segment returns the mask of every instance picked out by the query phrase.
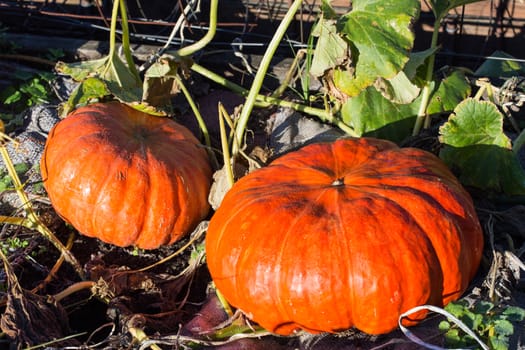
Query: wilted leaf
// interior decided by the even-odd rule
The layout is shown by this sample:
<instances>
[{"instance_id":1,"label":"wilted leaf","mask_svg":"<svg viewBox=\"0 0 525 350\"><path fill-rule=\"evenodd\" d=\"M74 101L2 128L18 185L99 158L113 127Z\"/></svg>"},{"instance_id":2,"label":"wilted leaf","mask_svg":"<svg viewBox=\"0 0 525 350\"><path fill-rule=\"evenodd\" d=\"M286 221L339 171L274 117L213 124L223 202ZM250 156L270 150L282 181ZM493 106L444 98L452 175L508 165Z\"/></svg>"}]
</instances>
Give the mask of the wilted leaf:
<instances>
[{"instance_id":1,"label":"wilted leaf","mask_svg":"<svg viewBox=\"0 0 525 350\"><path fill-rule=\"evenodd\" d=\"M100 75L100 78L105 81L107 88L119 101L128 103L141 101L142 95L142 84L118 56L116 56L111 59L109 64Z\"/></svg>"},{"instance_id":2,"label":"wilted leaf","mask_svg":"<svg viewBox=\"0 0 525 350\"><path fill-rule=\"evenodd\" d=\"M420 88L411 82L403 71L400 71L394 78L390 79L378 79L374 85L378 91L380 91L384 97L394 103L401 104L406 104L410 103L419 96Z\"/></svg>"},{"instance_id":3,"label":"wilted leaf","mask_svg":"<svg viewBox=\"0 0 525 350\"><path fill-rule=\"evenodd\" d=\"M145 75L146 78L171 78L177 76L178 74L183 77L186 77L189 73L190 68L193 63L192 59L188 57L179 57L174 53L166 52L155 62L146 70Z\"/></svg>"},{"instance_id":4,"label":"wilted leaf","mask_svg":"<svg viewBox=\"0 0 525 350\"><path fill-rule=\"evenodd\" d=\"M184 325L182 329L184 335L187 331L190 334L199 335L213 332L219 326L227 320L228 316L216 293L210 293L200 309L191 320Z\"/></svg>"},{"instance_id":5,"label":"wilted leaf","mask_svg":"<svg viewBox=\"0 0 525 350\"><path fill-rule=\"evenodd\" d=\"M171 102L175 91L178 87L174 78L168 77L145 77L144 85L144 89L142 99L147 104L161 108L166 109L166 110L171 108Z\"/></svg>"},{"instance_id":6,"label":"wilted leaf","mask_svg":"<svg viewBox=\"0 0 525 350\"><path fill-rule=\"evenodd\" d=\"M164 117L168 115L167 111L157 107L154 105L149 104L146 102L134 102L132 103L128 103L129 106L135 109L148 114L160 117Z\"/></svg>"},{"instance_id":7,"label":"wilted leaf","mask_svg":"<svg viewBox=\"0 0 525 350\"><path fill-rule=\"evenodd\" d=\"M8 284L6 308L1 317L0 322L1 329L9 339L18 344L18 347L24 347L37 345L65 337L70 333L67 314L61 306L51 298L43 297L26 290L21 287L16 276L12 270L8 262L4 259L4 267ZM58 341L52 345L56 346L79 345L77 341L73 339Z\"/></svg>"},{"instance_id":8,"label":"wilted leaf","mask_svg":"<svg viewBox=\"0 0 525 350\"><path fill-rule=\"evenodd\" d=\"M63 74L68 75L76 81L80 82L91 76L95 75L108 63L109 57L105 57L103 58L94 60L78 62L70 63L61 62L61 61L56 64L55 69L59 72Z\"/></svg>"},{"instance_id":9,"label":"wilted leaf","mask_svg":"<svg viewBox=\"0 0 525 350\"><path fill-rule=\"evenodd\" d=\"M480 101L469 99L458 105L449 119L440 129L440 140L444 145L439 155L452 169L456 171L461 182L466 185L497 192L503 192L510 195L525 195L525 173L511 147L511 140L503 133L503 116L494 104L486 101Z\"/></svg>"},{"instance_id":10,"label":"wilted leaf","mask_svg":"<svg viewBox=\"0 0 525 350\"><path fill-rule=\"evenodd\" d=\"M312 75L318 77L323 75L329 69L339 66L348 56L349 51L347 42L340 36L337 30L335 20L327 19L322 18L316 26L312 34L314 36L318 37L312 61L310 72Z\"/></svg>"},{"instance_id":11,"label":"wilted leaf","mask_svg":"<svg viewBox=\"0 0 525 350\"><path fill-rule=\"evenodd\" d=\"M388 139L398 143L411 134L411 132L417 112L418 103L414 102L410 104L397 104L390 101L381 95L374 87L369 87L357 96L349 99L342 107L341 114L344 123L352 127L356 133L362 136L370 136Z\"/></svg>"},{"instance_id":12,"label":"wilted leaf","mask_svg":"<svg viewBox=\"0 0 525 350\"><path fill-rule=\"evenodd\" d=\"M355 73L342 71L335 76L336 85L349 96L356 96L363 89L373 84L379 77L388 79L392 78L400 72L409 59L409 53L413 46L414 34L411 27L412 23L419 14L420 2L416 0L388 1L372 0L357 0L352 3L352 11L342 17L340 23L340 30L358 51L358 57L353 57L355 68Z\"/></svg>"}]
</instances>

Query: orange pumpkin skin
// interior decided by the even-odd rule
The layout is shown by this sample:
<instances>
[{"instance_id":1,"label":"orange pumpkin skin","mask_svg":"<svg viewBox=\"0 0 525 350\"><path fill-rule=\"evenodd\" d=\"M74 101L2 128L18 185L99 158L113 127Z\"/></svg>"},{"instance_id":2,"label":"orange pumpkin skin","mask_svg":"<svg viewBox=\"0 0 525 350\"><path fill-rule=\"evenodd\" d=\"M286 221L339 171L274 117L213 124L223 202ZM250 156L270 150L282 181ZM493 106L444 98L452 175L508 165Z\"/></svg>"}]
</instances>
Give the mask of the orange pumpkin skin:
<instances>
[{"instance_id":1,"label":"orange pumpkin skin","mask_svg":"<svg viewBox=\"0 0 525 350\"><path fill-rule=\"evenodd\" d=\"M186 234L207 215L209 208L207 200L212 172L206 151L186 128L172 120L152 116L116 102L89 105L78 109L56 125L50 132L41 161L41 170L45 188L56 212L83 234L122 247L133 245L145 249L152 249L175 242Z\"/></svg>"},{"instance_id":2,"label":"orange pumpkin skin","mask_svg":"<svg viewBox=\"0 0 525 350\"><path fill-rule=\"evenodd\" d=\"M483 234L471 198L440 159L424 151L412 148L400 148L388 141L363 138L309 145L281 157L266 167L255 171L240 179L229 191L210 222L206 238L207 264L216 287L232 305L240 309L261 326L277 334L287 335L301 329L313 333L342 331L353 327L370 334L386 333L396 329L399 315L411 308L423 304L444 305L462 295L477 270L483 250Z\"/></svg>"}]
</instances>

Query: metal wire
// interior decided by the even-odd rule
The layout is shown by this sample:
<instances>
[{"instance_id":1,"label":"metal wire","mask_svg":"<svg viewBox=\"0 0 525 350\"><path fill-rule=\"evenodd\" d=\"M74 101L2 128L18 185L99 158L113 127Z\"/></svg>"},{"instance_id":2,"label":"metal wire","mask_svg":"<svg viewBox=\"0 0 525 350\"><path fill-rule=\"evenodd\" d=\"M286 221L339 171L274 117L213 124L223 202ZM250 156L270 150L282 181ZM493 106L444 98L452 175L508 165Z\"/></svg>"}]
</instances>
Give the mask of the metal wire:
<instances>
[{"instance_id":1,"label":"metal wire","mask_svg":"<svg viewBox=\"0 0 525 350\"><path fill-rule=\"evenodd\" d=\"M41 2L25 0L10 1L0 0L0 16L16 16L22 18L27 29L39 32L46 32L40 27L46 27L51 31L58 32L66 28L72 28L80 32L104 34L108 31L107 18L102 15L107 7L107 0L91 0L92 10L90 14L77 3L76 8L70 0ZM149 43L163 46L162 50L185 43L193 43L194 38L207 31L208 27L198 22L203 22L198 10L200 1L194 0L172 0L172 7L162 19L149 18L148 8L143 0L134 0L139 16L129 16L129 23L134 26L130 38L136 42ZM277 22L286 10L287 0L242 0L244 16L235 18L236 22L220 23L216 32L221 35L209 45L211 49L231 49L232 46L238 48L242 46L244 50L264 48L271 39L271 30L267 24L258 28L259 23ZM525 19L516 17L516 0L490 0L490 15L484 17L465 14L464 8L460 8L461 13L452 13L448 16L457 16L459 28L454 34L459 40L465 33L465 25L477 25L491 28L478 52L466 53L443 50L439 52L439 56L479 59L502 59L485 54L490 36L496 35L496 30L501 37L507 30L519 35ZM307 47L307 28L304 23L314 21L319 11L319 0L305 0L302 5L297 38L288 38L280 45L295 50ZM340 7L340 11L348 11L349 6ZM517 63L525 60L516 58ZM75 35L71 31L67 35Z\"/></svg>"}]
</instances>

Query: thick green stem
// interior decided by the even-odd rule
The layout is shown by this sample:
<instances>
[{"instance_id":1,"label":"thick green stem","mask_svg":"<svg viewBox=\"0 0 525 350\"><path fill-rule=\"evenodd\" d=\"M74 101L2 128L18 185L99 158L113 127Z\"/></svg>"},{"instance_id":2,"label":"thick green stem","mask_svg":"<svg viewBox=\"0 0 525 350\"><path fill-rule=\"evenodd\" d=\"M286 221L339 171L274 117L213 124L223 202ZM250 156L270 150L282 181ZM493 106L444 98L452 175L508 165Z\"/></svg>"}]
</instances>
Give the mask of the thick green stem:
<instances>
[{"instance_id":1,"label":"thick green stem","mask_svg":"<svg viewBox=\"0 0 525 350\"><path fill-rule=\"evenodd\" d=\"M109 50L108 57L112 57L115 53L116 49L116 31L117 21L120 5L120 1L122 0L114 0L111 18L110 34L109 45Z\"/></svg>"},{"instance_id":2,"label":"thick green stem","mask_svg":"<svg viewBox=\"0 0 525 350\"><path fill-rule=\"evenodd\" d=\"M136 80L139 85L141 84L140 76L134 62L131 51L129 36L128 18L127 17L126 0L119 0L120 6L121 21L122 33L122 44L123 50L127 64L130 70L135 77Z\"/></svg>"},{"instance_id":3,"label":"thick green stem","mask_svg":"<svg viewBox=\"0 0 525 350\"><path fill-rule=\"evenodd\" d=\"M277 106L289 108L314 116L325 122L333 124L337 126L351 136L358 136L352 129L343 123L338 121L331 112L326 110L308 106L295 102L283 100L273 97L257 94L254 105L262 108L272 106ZM193 63L191 67L192 71L196 72L220 85L221 85L242 96L248 96L249 92L250 91L237 84L236 84L196 63Z\"/></svg>"},{"instance_id":4,"label":"thick green stem","mask_svg":"<svg viewBox=\"0 0 525 350\"><path fill-rule=\"evenodd\" d=\"M209 27L208 31L205 36L198 41L188 46L182 48L177 51L177 55L182 57L191 55L201 49L205 47L213 38L215 36L217 24L217 16L218 0L211 0L210 5Z\"/></svg>"},{"instance_id":5,"label":"thick green stem","mask_svg":"<svg viewBox=\"0 0 525 350\"><path fill-rule=\"evenodd\" d=\"M229 149L229 144L228 138L226 134L226 128L224 120L228 117L228 114L221 102L218 106L219 114L219 124L220 130L221 146L223 154L224 169L225 169L229 187L230 188L234 185L235 180L234 175L234 171L231 165L231 161Z\"/></svg>"},{"instance_id":6,"label":"thick green stem","mask_svg":"<svg viewBox=\"0 0 525 350\"><path fill-rule=\"evenodd\" d=\"M417 116L413 131L413 136L418 135L424 123L426 118L428 117L426 112L430 99L432 93L431 88L433 77L433 73L435 61L435 53L429 57L425 79L425 84L422 90L422 97ZM435 20L434 24L434 28L431 41L431 49L437 48L438 39L440 23L442 18L440 17Z\"/></svg>"},{"instance_id":7,"label":"thick green stem","mask_svg":"<svg viewBox=\"0 0 525 350\"><path fill-rule=\"evenodd\" d=\"M279 45L302 2L301 0L294 0L282 21L274 34L262 59L259 67L241 112L235 132L237 140L243 140L246 127L259 93L268 69L275 52ZM239 151L238 147L234 142L232 155L235 159Z\"/></svg>"},{"instance_id":8,"label":"thick green stem","mask_svg":"<svg viewBox=\"0 0 525 350\"><path fill-rule=\"evenodd\" d=\"M209 155L211 160L216 168L218 168L218 163L212 150L211 140L209 134L206 124L200 112L191 95L189 91L184 84L178 73L174 78L189 104L195 116L204 138L207 149Z\"/></svg>"}]
</instances>

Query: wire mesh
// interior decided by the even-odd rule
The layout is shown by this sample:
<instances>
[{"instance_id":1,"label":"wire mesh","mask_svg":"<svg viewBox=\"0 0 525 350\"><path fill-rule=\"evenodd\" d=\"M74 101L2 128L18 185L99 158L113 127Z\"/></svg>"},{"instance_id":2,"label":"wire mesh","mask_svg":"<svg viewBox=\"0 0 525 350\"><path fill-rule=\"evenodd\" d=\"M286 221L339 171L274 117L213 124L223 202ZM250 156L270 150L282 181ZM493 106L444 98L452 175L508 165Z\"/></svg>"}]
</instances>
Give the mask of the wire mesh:
<instances>
[{"instance_id":1,"label":"wire mesh","mask_svg":"<svg viewBox=\"0 0 525 350\"><path fill-rule=\"evenodd\" d=\"M520 60L525 57L525 0L487 0L456 8L443 20L440 40L442 47L440 54L444 64L477 64L497 50L506 51ZM99 40L107 40L111 0L17 0L13 1L0 1L0 21L2 26L18 32ZM203 36L207 29L209 0L127 0L132 41L138 43L177 46L189 43ZM246 52L263 52L279 22L289 7L291 0L229 0L220 2L217 34L209 50L233 50L240 47ZM292 52L306 46L311 27L320 12L321 0L304 0L296 21L287 34L287 39L282 46ZM433 24L433 15L426 0L422 0L422 10L420 18L414 27L416 31L416 49L428 47L430 40L430 28ZM330 4L342 14L351 8L351 0L334 0Z\"/></svg>"}]
</instances>

